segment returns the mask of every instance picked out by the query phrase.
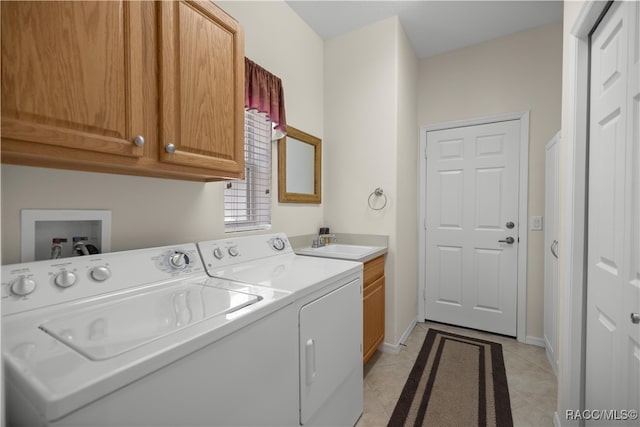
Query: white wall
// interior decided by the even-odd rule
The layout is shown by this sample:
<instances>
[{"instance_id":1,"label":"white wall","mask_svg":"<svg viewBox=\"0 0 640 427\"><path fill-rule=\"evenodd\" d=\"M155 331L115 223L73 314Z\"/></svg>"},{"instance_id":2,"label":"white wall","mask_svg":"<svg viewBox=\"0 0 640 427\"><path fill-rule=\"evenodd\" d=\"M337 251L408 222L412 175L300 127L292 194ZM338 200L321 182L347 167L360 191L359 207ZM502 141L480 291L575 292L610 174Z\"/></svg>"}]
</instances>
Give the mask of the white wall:
<instances>
[{"instance_id":1,"label":"white wall","mask_svg":"<svg viewBox=\"0 0 640 427\"><path fill-rule=\"evenodd\" d=\"M416 319L416 227L415 178L418 138L415 118L417 62L397 18L392 17L344 35L325 41L325 161L328 166L325 177L325 221L335 232L389 235L389 252L386 263L386 313L385 342L396 345L403 331ZM367 200L376 187L382 187L388 200L387 207L378 211L370 210Z\"/></svg>"},{"instance_id":2,"label":"white wall","mask_svg":"<svg viewBox=\"0 0 640 427\"><path fill-rule=\"evenodd\" d=\"M112 209L112 250L115 251L224 237L223 214L223 183L199 183L150 178L3 165L1 166L2 182L1 207L2 229L2 264L20 262L20 210L24 208L59 209ZM288 123L322 139L323 121L323 41L283 2L219 2L220 6L237 19L245 30L245 55L280 77L284 83ZM272 232L284 231L292 235L313 233L322 222L323 214L322 205L301 205L279 204L277 200L277 151L274 144L273 156L274 170L272 186L273 207Z\"/></svg>"},{"instance_id":3,"label":"white wall","mask_svg":"<svg viewBox=\"0 0 640 427\"><path fill-rule=\"evenodd\" d=\"M418 123L422 126L458 120L529 110L530 114L529 187L529 215L544 215L544 148L547 141L560 129L561 121L562 24L553 24L421 60L419 73ZM543 257L544 233L540 231L528 231L527 304L527 336L537 339L543 337Z\"/></svg>"}]
</instances>

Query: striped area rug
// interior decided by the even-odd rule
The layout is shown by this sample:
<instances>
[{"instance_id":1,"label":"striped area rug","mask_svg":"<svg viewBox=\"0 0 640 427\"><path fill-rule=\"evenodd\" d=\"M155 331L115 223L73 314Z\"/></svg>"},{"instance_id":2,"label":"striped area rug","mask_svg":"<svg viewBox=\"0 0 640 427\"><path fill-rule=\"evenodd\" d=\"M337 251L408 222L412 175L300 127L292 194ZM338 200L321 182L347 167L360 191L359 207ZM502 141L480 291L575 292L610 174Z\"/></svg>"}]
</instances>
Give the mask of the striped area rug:
<instances>
[{"instance_id":1,"label":"striped area rug","mask_svg":"<svg viewBox=\"0 0 640 427\"><path fill-rule=\"evenodd\" d=\"M507 381L501 344L433 329L429 329L425 341L393 412L387 427L410 426L414 427L421 426L485 426L508 427L513 426Z\"/></svg>"}]
</instances>

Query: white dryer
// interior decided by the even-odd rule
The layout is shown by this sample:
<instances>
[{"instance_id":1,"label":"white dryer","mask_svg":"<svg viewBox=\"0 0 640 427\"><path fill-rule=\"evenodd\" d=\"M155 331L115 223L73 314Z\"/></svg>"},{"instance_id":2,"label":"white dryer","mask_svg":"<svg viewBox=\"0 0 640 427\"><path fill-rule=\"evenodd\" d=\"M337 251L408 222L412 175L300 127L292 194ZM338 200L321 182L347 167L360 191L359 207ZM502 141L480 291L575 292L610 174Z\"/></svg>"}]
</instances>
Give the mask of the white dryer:
<instances>
[{"instance_id":1,"label":"white dryer","mask_svg":"<svg viewBox=\"0 0 640 427\"><path fill-rule=\"evenodd\" d=\"M11 426L231 426L282 426L299 424L298 375L291 367L298 363L297 314L292 293L207 277L195 244L183 245L2 266L2 320L7 424Z\"/></svg>"},{"instance_id":2,"label":"white dryer","mask_svg":"<svg viewBox=\"0 0 640 427\"><path fill-rule=\"evenodd\" d=\"M276 234L224 239L197 243L206 268L210 276L246 283L269 290L291 293L295 301L298 353L297 369L299 386L299 424L306 426L354 426L363 411L363 377L362 354L363 323L362 304L362 283L363 265L357 262L295 255L285 234Z\"/></svg>"}]
</instances>

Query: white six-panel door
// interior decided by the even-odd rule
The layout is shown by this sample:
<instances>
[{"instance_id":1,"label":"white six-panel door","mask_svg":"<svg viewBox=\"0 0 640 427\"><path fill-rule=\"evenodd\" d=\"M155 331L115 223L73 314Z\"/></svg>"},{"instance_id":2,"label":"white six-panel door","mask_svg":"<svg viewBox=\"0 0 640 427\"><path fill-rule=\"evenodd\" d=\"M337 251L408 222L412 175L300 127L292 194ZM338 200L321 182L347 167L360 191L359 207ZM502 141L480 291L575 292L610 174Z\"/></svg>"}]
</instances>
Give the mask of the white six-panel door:
<instances>
[{"instance_id":1,"label":"white six-panel door","mask_svg":"<svg viewBox=\"0 0 640 427\"><path fill-rule=\"evenodd\" d=\"M586 372L585 409L640 410L640 325L631 321L632 313L640 313L640 98L639 82L640 74L640 7L638 2L615 2L593 34L591 41L591 90L590 111L588 234ZM637 420L627 420L629 425L637 425Z\"/></svg>"},{"instance_id":2,"label":"white six-panel door","mask_svg":"<svg viewBox=\"0 0 640 427\"><path fill-rule=\"evenodd\" d=\"M426 262L425 315L426 319L515 336L517 311L519 154L520 120L501 122L427 132L426 150L427 160L426 195ZM514 243L506 242L510 237Z\"/></svg>"}]
</instances>

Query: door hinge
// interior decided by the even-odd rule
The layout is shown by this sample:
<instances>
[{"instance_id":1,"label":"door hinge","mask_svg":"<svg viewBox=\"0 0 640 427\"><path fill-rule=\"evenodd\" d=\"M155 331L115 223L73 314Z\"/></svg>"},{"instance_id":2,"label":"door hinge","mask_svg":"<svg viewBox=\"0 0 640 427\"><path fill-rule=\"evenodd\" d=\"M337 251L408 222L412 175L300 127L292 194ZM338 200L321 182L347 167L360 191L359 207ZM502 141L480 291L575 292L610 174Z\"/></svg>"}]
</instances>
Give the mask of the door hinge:
<instances>
[{"instance_id":1,"label":"door hinge","mask_svg":"<svg viewBox=\"0 0 640 427\"><path fill-rule=\"evenodd\" d=\"M427 220L428 219L424 218L423 224L425 231L427 228Z\"/></svg>"}]
</instances>

